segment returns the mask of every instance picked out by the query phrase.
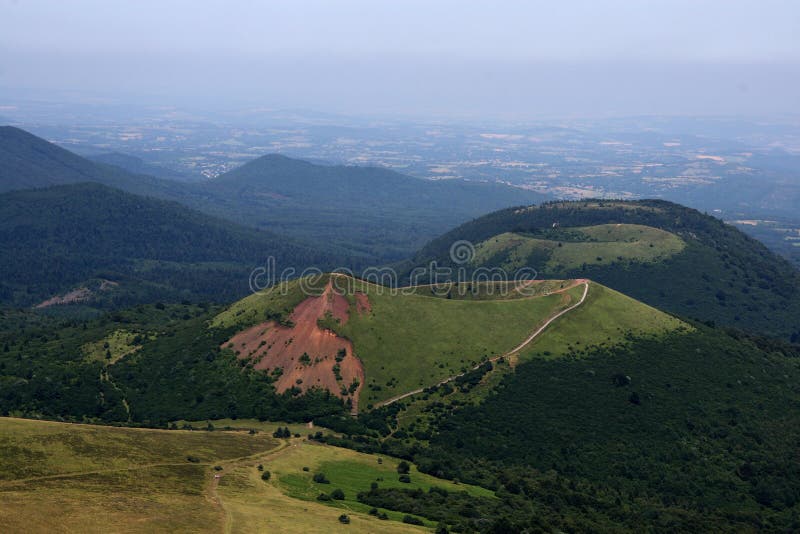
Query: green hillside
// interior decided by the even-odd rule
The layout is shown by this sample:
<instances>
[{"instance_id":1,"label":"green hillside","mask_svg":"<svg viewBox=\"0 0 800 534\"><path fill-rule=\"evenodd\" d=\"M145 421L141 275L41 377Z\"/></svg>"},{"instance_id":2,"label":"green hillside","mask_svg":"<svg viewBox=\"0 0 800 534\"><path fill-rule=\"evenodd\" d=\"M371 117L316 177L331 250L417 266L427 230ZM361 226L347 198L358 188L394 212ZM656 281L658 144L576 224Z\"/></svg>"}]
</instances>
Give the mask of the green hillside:
<instances>
[{"instance_id":1,"label":"green hillside","mask_svg":"<svg viewBox=\"0 0 800 534\"><path fill-rule=\"evenodd\" d=\"M309 265L334 265L344 260L265 232L235 225L186 208L177 204L133 195L97 184L85 183L33 190L9 192L0 195L0 247L4 252L0 258L0 301L12 305L29 306L82 287L90 292L83 303L90 306L117 307L138 302L190 299L222 301L234 299L247 293L249 273L269 256L275 257L277 266L302 268Z\"/></svg>"},{"instance_id":2,"label":"green hillside","mask_svg":"<svg viewBox=\"0 0 800 534\"><path fill-rule=\"evenodd\" d=\"M454 288L448 293L435 294L426 286L396 290L341 276L324 276L310 285L309 279L297 280L250 296L222 310L207 306L157 304L139 307L85 322L30 322L9 316L16 326L0 334L0 410L20 415L137 422L230 417L262 417L301 420L342 411L342 401L356 401L363 411L398 396L431 387L473 370L488 360L508 357L527 359L529 353L559 354L576 343L617 345L630 335L659 334L684 328L680 321L596 284L585 285L582 281L539 281L526 288L507 288L503 291L474 287L474 299ZM298 353L277 364L262 358L273 333ZM240 334L251 341L246 353L229 340ZM299 379L287 388L277 387L283 374ZM357 380L342 380L337 369L350 369ZM331 367L336 356L336 367L321 374L316 367L326 360ZM353 347L337 356L337 350L348 343ZM329 345L325 340L341 339L344 345ZM295 316L301 308L312 312Z\"/></svg>"},{"instance_id":3,"label":"green hillside","mask_svg":"<svg viewBox=\"0 0 800 534\"><path fill-rule=\"evenodd\" d=\"M429 243L415 257L413 265L426 265L432 260L450 266L449 247L456 241L467 240L475 244L475 255L468 267L502 267L512 271L523 266L533 268L544 278L589 278L665 311L787 339L800 339L800 271L757 241L719 220L694 210L664 201L578 201L546 203L542 205L498 211L465 224Z\"/></svg>"},{"instance_id":4,"label":"green hillside","mask_svg":"<svg viewBox=\"0 0 800 534\"><path fill-rule=\"evenodd\" d=\"M301 292L298 280L282 287L252 295L230 307L212 322L213 326L242 330L273 316L291 324L292 310L305 299L331 298L320 290L331 282L346 299L346 315L340 319L325 315L318 318L319 324L352 342L354 352L363 365L366 382L360 396L360 407L364 409L408 392L434 386L441 381L468 371L486 361L511 352L554 315L581 303L584 285L573 281L540 281L527 297L515 291L490 291L486 284L477 284L462 294L457 287L437 295L427 286L394 290L339 275L331 280L326 276L315 282L316 292ZM596 284L591 284L585 302L548 328L519 354L523 356L533 348L555 354L565 351L569 342L614 344L621 342L625 335L668 332L681 328L681 322L663 313ZM308 353L310 359L325 358L326 354ZM474 292L482 297L469 298ZM369 311L363 309L365 301Z\"/></svg>"},{"instance_id":5,"label":"green hillside","mask_svg":"<svg viewBox=\"0 0 800 534\"><path fill-rule=\"evenodd\" d=\"M430 436L429 446L417 447L413 457L427 472L498 488L521 511L511 522L517 529L538 524L561 530L640 530L644 517L654 529L674 531L792 531L798 528L800 464L795 453L800 419L798 348L755 344L714 331L703 329L658 339L633 339L622 349L573 347L566 359L533 358L505 376L491 395L478 405L435 410L436 416L423 436Z\"/></svg>"},{"instance_id":6,"label":"green hillside","mask_svg":"<svg viewBox=\"0 0 800 534\"><path fill-rule=\"evenodd\" d=\"M323 391L276 393L273 376L257 371L243 372L242 366L230 352L221 350L221 345L231 334L230 330L208 329L206 324L222 310L215 306L157 303L114 312L88 321L27 321L9 316L15 327L0 331L0 414L77 421L110 422L129 424L163 425L168 421L248 417L275 420L306 421L316 416L343 412L342 402Z\"/></svg>"}]
</instances>

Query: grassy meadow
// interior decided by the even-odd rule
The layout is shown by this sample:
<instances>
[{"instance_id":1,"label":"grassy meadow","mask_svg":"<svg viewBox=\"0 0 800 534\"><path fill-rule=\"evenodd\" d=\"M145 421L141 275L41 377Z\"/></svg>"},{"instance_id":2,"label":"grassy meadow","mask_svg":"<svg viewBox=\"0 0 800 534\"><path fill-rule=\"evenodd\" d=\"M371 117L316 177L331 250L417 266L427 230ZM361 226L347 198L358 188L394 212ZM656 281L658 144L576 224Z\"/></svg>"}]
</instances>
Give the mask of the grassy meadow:
<instances>
[{"instance_id":1,"label":"grassy meadow","mask_svg":"<svg viewBox=\"0 0 800 534\"><path fill-rule=\"evenodd\" d=\"M208 492L212 466L276 448L280 443L267 434L173 431L107 427L5 418L0 418L0 522L8 532L108 532L112 524L114 532L221 531L224 517L221 509L211 501Z\"/></svg>"},{"instance_id":2,"label":"grassy meadow","mask_svg":"<svg viewBox=\"0 0 800 534\"><path fill-rule=\"evenodd\" d=\"M641 336L666 334L680 329L692 329L687 324L672 316L597 283L591 283L587 298L583 305L570 312L568 316L553 323L547 330L519 353L521 361L535 357L559 357L573 350L585 349L591 346L616 346L624 343L629 335Z\"/></svg>"},{"instance_id":3,"label":"grassy meadow","mask_svg":"<svg viewBox=\"0 0 800 534\"><path fill-rule=\"evenodd\" d=\"M345 325L333 326L337 333L353 341L355 352L364 364L367 382L360 398L360 405L364 407L417 388L431 386L443 379L467 370L484 359L512 350L549 317L577 301L582 293L582 285L564 292L533 298L520 298L512 300L493 300L471 301L416 295L369 295L372 308L371 313L353 314Z\"/></svg>"},{"instance_id":4,"label":"grassy meadow","mask_svg":"<svg viewBox=\"0 0 800 534\"><path fill-rule=\"evenodd\" d=\"M647 226L627 224L605 224L596 226L571 228L553 232L551 237L544 239L510 232L501 234L480 243L476 248L475 265L491 263L490 259L504 254L503 268L514 270L528 264L528 259L535 254L548 256L545 267L548 272L556 272L573 269L578 269L585 265L608 265L612 263L624 261L634 261L646 263L659 261L681 252L686 245L681 238L669 232Z\"/></svg>"}]
</instances>

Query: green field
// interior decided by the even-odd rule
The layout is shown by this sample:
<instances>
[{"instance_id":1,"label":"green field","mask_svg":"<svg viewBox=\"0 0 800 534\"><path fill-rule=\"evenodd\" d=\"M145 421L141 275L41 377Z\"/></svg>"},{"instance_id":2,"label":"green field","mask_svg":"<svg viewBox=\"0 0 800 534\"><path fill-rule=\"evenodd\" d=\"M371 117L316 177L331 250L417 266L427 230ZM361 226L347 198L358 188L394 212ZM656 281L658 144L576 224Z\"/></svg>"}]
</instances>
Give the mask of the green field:
<instances>
[{"instance_id":1,"label":"green field","mask_svg":"<svg viewBox=\"0 0 800 534\"><path fill-rule=\"evenodd\" d=\"M544 238L509 232L501 234L480 243L476 248L476 255L473 261L475 265L494 264L492 258L502 257L501 266L507 269L515 269L530 264L529 259L534 255L546 260L545 266L548 273L579 268L585 265L608 265L615 262L634 261L645 263L660 261L680 252L685 246L684 240L672 233L648 226L628 224L605 224L595 226L559 229L547 232Z\"/></svg>"},{"instance_id":2,"label":"green field","mask_svg":"<svg viewBox=\"0 0 800 534\"><path fill-rule=\"evenodd\" d=\"M363 454L353 451L305 442L297 445L276 456L274 460L264 464L264 468L270 470L273 476L270 482L288 496L317 503L317 498L321 493L329 494L338 488L344 492L344 500L326 501L328 505L342 509L348 513L357 512L367 514L372 507L358 501L357 493L369 491L371 483L376 482L380 488L420 489L427 492L432 486L452 492L467 492L470 496L493 498L493 492L479 487L443 480L421 473L412 465L410 475L411 483L400 482L397 470L399 460L389 457ZM401 521L404 514L382 509L390 519ZM317 483L313 481L313 475L323 473L330 483ZM435 525L426 521L427 526Z\"/></svg>"}]
</instances>

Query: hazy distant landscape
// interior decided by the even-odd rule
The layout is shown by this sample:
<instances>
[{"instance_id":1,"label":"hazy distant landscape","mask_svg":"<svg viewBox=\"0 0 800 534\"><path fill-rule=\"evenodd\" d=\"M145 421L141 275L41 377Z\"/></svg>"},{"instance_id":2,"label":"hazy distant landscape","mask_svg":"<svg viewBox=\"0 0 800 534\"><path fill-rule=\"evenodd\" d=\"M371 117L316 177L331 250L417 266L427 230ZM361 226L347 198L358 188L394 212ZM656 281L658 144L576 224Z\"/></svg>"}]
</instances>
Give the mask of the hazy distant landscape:
<instances>
[{"instance_id":1,"label":"hazy distant landscape","mask_svg":"<svg viewBox=\"0 0 800 534\"><path fill-rule=\"evenodd\" d=\"M794 177L800 162L800 122L790 117L767 117L763 119L644 117L611 119L481 123L465 121L414 121L395 119L372 120L357 116L323 114L311 111L245 110L212 120L186 110L141 108L133 121L104 121L103 126L75 123L62 127L57 114L43 123L29 120L46 112L40 103L23 103L4 106L10 123L28 129L59 145L98 161L119 165L133 172L188 181L211 180L264 154L277 153L321 163L384 167L415 177L434 180L459 179L505 183L555 199L608 198L661 198L689 205L717 216L764 240L774 250L796 262L800 256L800 187ZM103 107L89 106L89 113L103 113Z\"/></svg>"},{"instance_id":2,"label":"hazy distant landscape","mask_svg":"<svg viewBox=\"0 0 800 534\"><path fill-rule=\"evenodd\" d=\"M800 8L791 0L601 0L464 2L460 0L216 1L0 1L0 531L12 533L361 533L508 534L800 532L800 40Z\"/></svg>"}]
</instances>

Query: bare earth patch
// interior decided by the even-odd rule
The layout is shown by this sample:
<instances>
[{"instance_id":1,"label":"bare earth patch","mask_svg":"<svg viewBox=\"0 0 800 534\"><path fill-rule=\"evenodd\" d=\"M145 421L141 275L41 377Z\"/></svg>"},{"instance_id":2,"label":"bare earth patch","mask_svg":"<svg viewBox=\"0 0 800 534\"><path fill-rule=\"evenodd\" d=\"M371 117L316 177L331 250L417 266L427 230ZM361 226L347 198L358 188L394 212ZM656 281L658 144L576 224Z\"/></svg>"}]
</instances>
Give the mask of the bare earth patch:
<instances>
[{"instance_id":1,"label":"bare earth patch","mask_svg":"<svg viewBox=\"0 0 800 534\"><path fill-rule=\"evenodd\" d=\"M85 287L81 287L64 294L55 296L40 303L35 306L38 309L45 308L57 305L63 305L86 301L90 299L92 295L92 291Z\"/></svg>"},{"instance_id":2,"label":"bare earth patch","mask_svg":"<svg viewBox=\"0 0 800 534\"><path fill-rule=\"evenodd\" d=\"M364 370L361 362L354 353L352 343L347 339L340 337L330 330L321 327L317 322L330 317L345 325L349 317L349 302L344 296L334 291L329 283L321 296L307 298L294 309L286 326L270 320L249 328L235 335L221 347L234 350L238 358L253 360L255 369L272 371L281 370L275 384L279 394L295 386L304 392L313 387L326 389L343 399L351 398L354 406L358 406L358 399L364 380ZM371 309L366 295L357 296L357 309L367 311Z\"/></svg>"}]
</instances>

